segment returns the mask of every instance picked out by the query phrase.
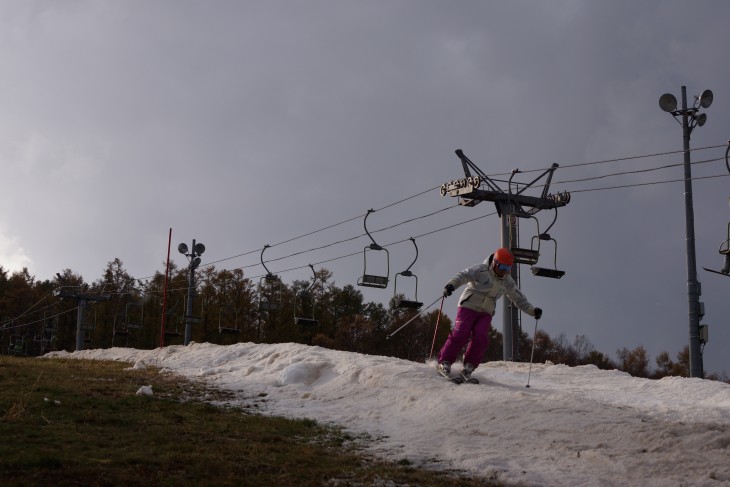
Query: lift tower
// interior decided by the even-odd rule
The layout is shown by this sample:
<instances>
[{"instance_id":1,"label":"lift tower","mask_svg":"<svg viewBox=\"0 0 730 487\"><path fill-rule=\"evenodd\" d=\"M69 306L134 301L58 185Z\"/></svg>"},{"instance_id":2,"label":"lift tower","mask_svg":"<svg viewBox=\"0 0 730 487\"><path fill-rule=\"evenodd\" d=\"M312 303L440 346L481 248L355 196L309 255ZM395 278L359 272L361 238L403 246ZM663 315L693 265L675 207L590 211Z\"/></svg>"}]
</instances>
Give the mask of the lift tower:
<instances>
[{"instance_id":1,"label":"lift tower","mask_svg":"<svg viewBox=\"0 0 730 487\"><path fill-rule=\"evenodd\" d=\"M553 174L559 166L555 163L527 185L512 182L513 177L521 171L517 169L513 170L506 191L480 169L460 149L454 151L461 161L465 175L463 179L453 180L442 185L440 191L442 196L459 197L459 205L472 207L483 201L494 202L497 212L501 219L501 245L513 252L516 264L535 264L539 257L539 251L531 248L520 248L518 238L518 218L533 218L540 210L561 208L569 203L571 197L568 192L549 194L549 189ZM515 332L518 328L518 309L507 299L503 299L503 358L507 361L514 360L514 353L518 348L518 338ZM545 177L540 196L530 196L523 193ZM519 287L519 268L515 265L510 272ZM514 184L516 191L511 191ZM480 189L483 185L488 189Z\"/></svg>"}]
</instances>

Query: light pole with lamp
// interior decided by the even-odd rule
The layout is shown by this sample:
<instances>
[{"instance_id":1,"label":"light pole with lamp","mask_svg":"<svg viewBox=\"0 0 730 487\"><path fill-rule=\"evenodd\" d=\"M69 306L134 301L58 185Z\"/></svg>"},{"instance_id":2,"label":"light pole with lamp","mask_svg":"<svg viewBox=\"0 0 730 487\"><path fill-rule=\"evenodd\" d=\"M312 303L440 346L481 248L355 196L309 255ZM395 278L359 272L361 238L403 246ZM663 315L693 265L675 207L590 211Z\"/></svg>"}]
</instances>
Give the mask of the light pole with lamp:
<instances>
[{"instance_id":1,"label":"light pole with lamp","mask_svg":"<svg viewBox=\"0 0 730 487\"><path fill-rule=\"evenodd\" d=\"M178 247L178 251L187 257L189 261L188 292L187 297L185 320L185 327L184 346L189 345L192 335L192 323L194 320L192 313L192 305L195 294L195 270L200 264L201 260L199 256L205 251L205 246L201 243L197 243L193 238L192 245L192 250L189 254L189 249L185 243L180 243Z\"/></svg>"},{"instance_id":2,"label":"light pole with lamp","mask_svg":"<svg viewBox=\"0 0 730 487\"><path fill-rule=\"evenodd\" d=\"M674 95L668 93L661 96L659 100L659 105L662 110L672 115L680 124L683 130L684 172L685 196L686 238L689 314L689 345L690 377L704 378L699 322L704 314L703 305L698 301L701 294L700 285L697 279L694 227L694 220L690 149L689 143L692 130L697 126L703 126L707 118L706 113L699 114L700 108L708 108L713 100L713 93L709 90L704 90L699 97L695 97L695 101L691 107L687 106L686 86L681 86L681 109L677 109L677 101Z\"/></svg>"}]
</instances>

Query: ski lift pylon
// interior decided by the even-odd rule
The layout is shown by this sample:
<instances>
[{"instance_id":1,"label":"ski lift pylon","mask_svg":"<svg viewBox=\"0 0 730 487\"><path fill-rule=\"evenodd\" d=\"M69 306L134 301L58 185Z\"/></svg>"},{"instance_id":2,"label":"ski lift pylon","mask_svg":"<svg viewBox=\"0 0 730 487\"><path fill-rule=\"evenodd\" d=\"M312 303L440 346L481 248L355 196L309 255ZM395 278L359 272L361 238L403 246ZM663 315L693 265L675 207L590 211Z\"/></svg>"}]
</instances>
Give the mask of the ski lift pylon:
<instances>
[{"instance_id":1,"label":"ski lift pylon","mask_svg":"<svg viewBox=\"0 0 730 487\"><path fill-rule=\"evenodd\" d=\"M307 289L301 291L295 294L294 313L294 318L295 324L305 326L316 326L320 323L314 318L314 298L312 291L317 281L317 275L312 264L308 264L313 273L313 278L312 282Z\"/></svg>"},{"instance_id":2,"label":"ski lift pylon","mask_svg":"<svg viewBox=\"0 0 730 487\"><path fill-rule=\"evenodd\" d=\"M410 300L403 298L398 301L396 306L399 308L414 309L419 309L424 303L417 301L418 281L417 276L410 271L411 268L415 263L418 258L418 249L415 240L412 236L410 239L415 247L416 254L414 259L407 269L396 274L394 281L394 297L397 297L397 284L398 276L408 277L412 277L415 281L414 299Z\"/></svg>"},{"instance_id":3,"label":"ski lift pylon","mask_svg":"<svg viewBox=\"0 0 730 487\"><path fill-rule=\"evenodd\" d=\"M364 269L363 274L357 282L359 286L378 288L383 289L387 287L389 280L389 254L387 249L377 244L368 230L366 222L369 215L376 210L369 209L364 220L364 226L366 233L372 242L370 245L365 247L363 252L364 262ZM368 250L377 251L384 251L386 256L386 272L385 276L376 275L367 273L367 254Z\"/></svg>"}]
</instances>

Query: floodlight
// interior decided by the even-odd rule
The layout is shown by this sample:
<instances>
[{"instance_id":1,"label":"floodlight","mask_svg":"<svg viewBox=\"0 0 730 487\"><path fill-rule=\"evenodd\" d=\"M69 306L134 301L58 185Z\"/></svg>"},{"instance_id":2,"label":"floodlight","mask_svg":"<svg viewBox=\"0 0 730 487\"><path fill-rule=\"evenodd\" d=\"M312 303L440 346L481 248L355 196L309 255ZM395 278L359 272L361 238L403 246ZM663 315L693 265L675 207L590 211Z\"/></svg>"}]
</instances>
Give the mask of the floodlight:
<instances>
[{"instance_id":1,"label":"floodlight","mask_svg":"<svg viewBox=\"0 0 730 487\"><path fill-rule=\"evenodd\" d=\"M192 262L192 267L196 268L200 265L201 261L202 260L198 257L196 257Z\"/></svg>"},{"instance_id":2,"label":"floodlight","mask_svg":"<svg viewBox=\"0 0 730 487\"><path fill-rule=\"evenodd\" d=\"M707 108L712 104L713 100L713 94L711 90L704 90L701 94L699 99L700 103L700 104L703 108Z\"/></svg>"},{"instance_id":3,"label":"floodlight","mask_svg":"<svg viewBox=\"0 0 730 487\"><path fill-rule=\"evenodd\" d=\"M205 248L204 244L200 243L197 243L194 247L194 252L199 255L203 254L205 252Z\"/></svg>"},{"instance_id":4,"label":"floodlight","mask_svg":"<svg viewBox=\"0 0 730 487\"><path fill-rule=\"evenodd\" d=\"M706 114L702 113L697 118L697 126L702 127L706 122L707 118Z\"/></svg>"},{"instance_id":5,"label":"floodlight","mask_svg":"<svg viewBox=\"0 0 730 487\"><path fill-rule=\"evenodd\" d=\"M178 247L178 249L179 253L183 254L187 254L188 252L188 248L186 244L184 243L180 243Z\"/></svg>"},{"instance_id":6,"label":"floodlight","mask_svg":"<svg viewBox=\"0 0 730 487\"><path fill-rule=\"evenodd\" d=\"M666 93L660 97L659 101L659 105L662 110L669 113L674 112L677 108L677 101L675 96L669 93Z\"/></svg>"}]
</instances>

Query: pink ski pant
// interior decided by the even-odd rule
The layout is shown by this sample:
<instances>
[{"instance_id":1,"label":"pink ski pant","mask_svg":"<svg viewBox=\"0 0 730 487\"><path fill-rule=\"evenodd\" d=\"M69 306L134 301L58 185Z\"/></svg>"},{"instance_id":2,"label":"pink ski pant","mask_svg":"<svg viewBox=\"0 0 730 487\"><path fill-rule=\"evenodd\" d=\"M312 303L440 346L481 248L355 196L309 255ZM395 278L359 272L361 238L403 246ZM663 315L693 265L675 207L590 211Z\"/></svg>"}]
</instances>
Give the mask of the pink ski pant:
<instances>
[{"instance_id":1,"label":"pink ski pant","mask_svg":"<svg viewBox=\"0 0 730 487\"><path fill-rule=\"evenodd\" d=\"M476 368L480 363L488 346L489 334L491 327L492 316L485 312L478 312L466 307L458 307L454 326L440 352L437 361L453 363L465 345L469 343L464 356L464 363L470 363Z\"/></svg>"}]
</instances>

